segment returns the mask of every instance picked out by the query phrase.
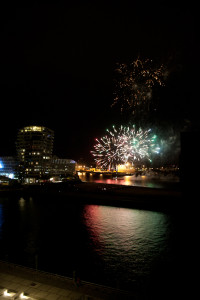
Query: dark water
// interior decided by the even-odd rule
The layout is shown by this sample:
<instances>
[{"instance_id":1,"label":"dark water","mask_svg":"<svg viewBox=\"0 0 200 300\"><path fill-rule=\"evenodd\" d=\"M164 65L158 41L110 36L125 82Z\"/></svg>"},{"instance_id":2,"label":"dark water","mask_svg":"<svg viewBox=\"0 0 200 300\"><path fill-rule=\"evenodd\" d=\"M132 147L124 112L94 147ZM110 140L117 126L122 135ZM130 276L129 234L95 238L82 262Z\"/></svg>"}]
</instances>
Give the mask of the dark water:
<instances>
[{"instance_id":1,"label":"dark water","mask_svg":"<svg viewBox=\"0 0 200 300\"><path fill-rule=\"evenodd\" d=\"M0 259L9 261L31 267L72 277L73 270L77 270L83 280L99 283L125 289L144 290L160 285L165 285L167 280L168 286L175 273L179 272L177 265L177 253L180 249L177 237L176 216L158 212L133 209L93 205L79 205L73 204L73 199L67 199L36 197L16 197L0 197Z\"/></svg>"}]
</instances>

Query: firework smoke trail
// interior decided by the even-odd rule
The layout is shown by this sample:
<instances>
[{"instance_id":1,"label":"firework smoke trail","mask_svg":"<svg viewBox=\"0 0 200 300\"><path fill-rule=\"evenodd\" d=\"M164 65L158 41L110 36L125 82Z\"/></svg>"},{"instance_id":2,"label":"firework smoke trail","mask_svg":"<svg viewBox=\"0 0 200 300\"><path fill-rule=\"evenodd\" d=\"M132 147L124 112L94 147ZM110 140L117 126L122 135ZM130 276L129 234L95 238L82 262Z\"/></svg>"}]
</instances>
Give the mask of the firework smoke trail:
<instances>
[{"instance_id":1,"label":"firework smoke trail","mask_svg":"<svg viewBox=\"0 0 200 300\"><path fill-rule=\"evenodd\" d=\"M154 65L152 60L147 59L143 61L138 58L138 59L133 62L129 65L125 64L119 64L119 66L116 70L119 76L119 79L116 83L116 89L114 95L114 101L112 106L117 104L121 106L121 111L127 110L132 112L133 114L137 114L141 113L148 112L150 108L150 104L152 96L152 90L153 86L158 85L163 86L164 82L163 80L166 72L165 67L162 65L158 67Z\"/></svg>"},{"instance_id":2,"label":"firework smoke trail","mask_svg":"<svg viewBox=\"0 0 200 300\"><path fill-rule=\"evenodd\" d=\"M127 162L133 163L137 161L141 161L144 159L151 161L151 153L159 153L160 149L156 144L156 135L152 135L151 129L144 131L142 129L136 130L134 125L131 127L125 127L121 126L118 130L113 125L113 131L107 130L107 135L100 139L96 139L97 144L94 146L95 150L91 152L95 158L95 160L100 167L105 168L111 168L116 169L117 164L123 164Z\"/></svg>"}]
</instances>

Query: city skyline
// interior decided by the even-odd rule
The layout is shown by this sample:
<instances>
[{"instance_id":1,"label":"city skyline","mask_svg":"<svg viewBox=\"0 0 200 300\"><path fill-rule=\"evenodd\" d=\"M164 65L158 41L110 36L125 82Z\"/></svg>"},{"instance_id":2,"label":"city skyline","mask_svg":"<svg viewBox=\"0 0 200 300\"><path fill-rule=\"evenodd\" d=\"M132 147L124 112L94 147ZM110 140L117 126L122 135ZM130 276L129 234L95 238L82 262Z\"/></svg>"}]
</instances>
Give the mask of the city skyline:
<instances>
[{"instance_id":1,"label":"city skyline","mask_svg":"<svg viewBox=\"0 0 200 300\"><path fill-rule=\"evenodd\" d=\"M75 166L76 162L74 160L66 158L60 158L53 153L54 135L54 131L46 127L42 126L27 126L19 130L17 135L16 144L17 156L0 156L0 175L5 176L12 179L16 178L22 182L30 183L34 183L39 180L47 179L63 176L71 175L75 173Z\"/></svg>"},{"instance_id":2,"label":"city skyline","mask_svg":"<svg viewBox=\"0 0 200 300\"><path fill-rule=\"evenodd\" d=\"M116 108L111 106L113 102L114 82L116 78L115 70L117 63L128 63L135 60L138 56L142 59L151 59L157 63L163 63L167 65L168 79L163 89L158 95L158 99L161 103L160 114L166 113L166 122L184 119L198 125L198 110L196 110L196 101L197 89L195 83L195 71L198 66L197 55L199 48L196 35L196 20L193 8L186 6L172 7L162 4L156 7L137 5L130 1L106 4L102 1L67 4L61 3L44 5L36 1L23 7L16 3L11 8L4 4L1 29L2 45L0 52L1 56L0 88L1 104L1 114L0 125L2 129L1 138L0 156L15 154L15 142L18 130L23 127L32 125L45 126L55 131L55 153L62 157L69 157L76 160L82 157L89 159L96 138L101 137L106 128L114 125L126 125L127 118Z\"/></svg>"}]
</instances>

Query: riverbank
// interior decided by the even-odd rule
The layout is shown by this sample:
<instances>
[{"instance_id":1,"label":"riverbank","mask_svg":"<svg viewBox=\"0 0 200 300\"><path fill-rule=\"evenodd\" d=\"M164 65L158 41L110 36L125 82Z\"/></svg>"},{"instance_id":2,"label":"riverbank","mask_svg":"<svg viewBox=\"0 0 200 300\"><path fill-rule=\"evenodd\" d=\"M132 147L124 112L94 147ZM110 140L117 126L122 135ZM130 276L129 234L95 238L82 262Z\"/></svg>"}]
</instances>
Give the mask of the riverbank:
<instances>
[{"instance_id":1,"label":"riverbank","mask_svg":"<svg viewBox=\"0 0 200 300\"><path fill-rule=\"evenodd\" d=\"M31 185L27 186L24 186L23 193L25 195L41 195L59 198L68 201L73 201L73 203L90 204L106 205L124 207L144 209L153 210L157 210L172 211L178 209L182 203L182 192L178 189L161 189L132 186L128 186L112 184L97 183L83 182L72 183L66 182L68 183L54 183L42 185L35 186Z\"/></svg>"},{"instance_id":2,"label":"riverbank","mask_svg":"<svg viewBox=\"0 0 200 300\"><path fill-rule=\"evenodd\" d=\"M175 210L183 204L183 196L181 190L177 189L162 189L142 187L100 183L88 182L61 182L57 183L50 183L42 185L25 185L20 188L11 188L7 187L0 190L0 195L17 194L24 196L31 196L36 195L47 196L65 199L67 201L72 201L78 203L105 205L153 210L170 210Z\"/></svg>"},{"instance_id":3,"label":"riverbank","mask_svg":"<svg viewBox=\"0 0 200 300\"><path fill-rule=\"evenodd\" d=\"M133 293L96 284L91 283L83 281L81 281L79 285L75 284L72 278L62 276L37 270L13 264L6 262L0 261L0 300L5 290L15 293L15 299L20 299L19 296L22 292L28 297L35 300L56 300L60 299L87 300L118 300L122 299L126 300L133 299L142 299L137 297L136 293Z\"/></svg>"}]
</instances>

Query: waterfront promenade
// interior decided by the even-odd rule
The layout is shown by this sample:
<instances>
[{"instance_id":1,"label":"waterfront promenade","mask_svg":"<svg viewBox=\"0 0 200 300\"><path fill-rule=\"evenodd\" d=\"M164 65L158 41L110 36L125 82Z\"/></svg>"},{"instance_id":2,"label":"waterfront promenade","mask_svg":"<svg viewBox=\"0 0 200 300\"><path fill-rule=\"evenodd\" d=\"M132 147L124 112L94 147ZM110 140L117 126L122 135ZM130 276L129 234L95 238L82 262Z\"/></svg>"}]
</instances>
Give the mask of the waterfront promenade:
<instances>
[{"instance_id":1,"label":"waterfront promenade","mask_svg":"<svg viewBox=\"0 0 200 300\"><path fill-rule=\"evenodd\" d=\"M110 300L118 300L122 299L126 300L133 299L140 299L135 294L117 289L82 281L78 287L75 283L72 278L60 276L55 274L48 273L24 267L1 261L0 262L0 299L18 299L41 300Z\"/></svg>"}]
</instances>

